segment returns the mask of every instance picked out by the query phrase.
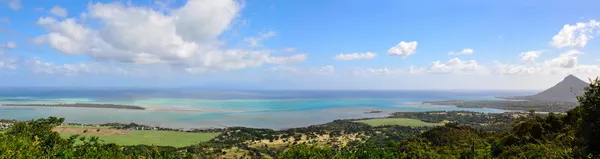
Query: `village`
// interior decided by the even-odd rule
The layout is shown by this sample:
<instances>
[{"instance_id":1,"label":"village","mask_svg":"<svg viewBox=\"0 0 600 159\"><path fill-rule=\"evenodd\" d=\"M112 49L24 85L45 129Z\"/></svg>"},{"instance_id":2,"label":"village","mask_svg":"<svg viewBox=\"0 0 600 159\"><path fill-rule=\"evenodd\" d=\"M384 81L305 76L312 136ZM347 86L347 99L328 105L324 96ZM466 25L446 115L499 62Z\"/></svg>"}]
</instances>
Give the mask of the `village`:
<instances>
[{"instance_id":1,"label":"village","mask_svg":"<svg viewBox=\"0 0 600 159\"><path fill-rule=\"evenodd\" d=\"M0 122L0 132L2 130L11 128L13 125L13 123L8 123Z\"/></svg>"}]
</instances>

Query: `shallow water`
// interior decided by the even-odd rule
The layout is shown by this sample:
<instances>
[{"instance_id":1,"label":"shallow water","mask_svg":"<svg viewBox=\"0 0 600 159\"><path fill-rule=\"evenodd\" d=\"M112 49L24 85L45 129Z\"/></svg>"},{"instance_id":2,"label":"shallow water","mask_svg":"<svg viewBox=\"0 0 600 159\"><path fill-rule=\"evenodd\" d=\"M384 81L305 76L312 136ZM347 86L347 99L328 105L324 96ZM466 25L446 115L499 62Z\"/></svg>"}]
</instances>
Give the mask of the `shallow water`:
<instances>
[{"instance_id":1,"label":"shallow water","mask_svg":"<svg viewBox=\"0 0 600 159\"><path fill-rule=\"evenodd\" d=\"M213 94L201 91L172 91L151 91L151 93L129 92L125 91L103 95L101 92L92 97L84 97L80 94L69 96L67 92L61 92L54 96L36 92L29 96L23 92L11 95L1 92L0 104L5 103L105 103L139 105L149 108L148 110L104 109L94 108L65 108L33 107L0 107L0 118L26 120L51 116L65 117L68 122L87 123L100 123L115 122L126 123L133 122L164 127L181 128L200 128L238 126L279 129L305 126L324 123L339 119L374 117L388 116L384 113L370 114L364 112L375 110L390 111L418 111L463 110L483 112L503 112L503 110L474 108L458 108L451 106L425 105L419 103L425 101L457 99L461 100L470 99L474 100L491 99L495 96L523 95L528 92L480 92L420 91L300 91L223 91ZM171 96L176 93L182 94L177 98ZM92 90L86 94L94 94ZM172 94L162 96L159 94Z\"/></svg>"}]
</instances>

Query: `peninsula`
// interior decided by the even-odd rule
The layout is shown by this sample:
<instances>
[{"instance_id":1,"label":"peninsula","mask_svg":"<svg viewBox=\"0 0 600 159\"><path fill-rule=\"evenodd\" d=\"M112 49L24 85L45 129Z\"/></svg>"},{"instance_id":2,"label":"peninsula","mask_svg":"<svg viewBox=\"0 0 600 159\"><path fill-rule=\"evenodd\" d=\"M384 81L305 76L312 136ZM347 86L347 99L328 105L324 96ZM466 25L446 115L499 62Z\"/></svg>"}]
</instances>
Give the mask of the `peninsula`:
<instances>
[{"instance_id":1,"label":"peninsula","mask_svg":"<svg viewBox=\"0 0 600 159\"><path fill-rule=\"evenodd\" d=\"M526 111L533 110L537 112L558 112L563 113L567 111L576 107L579 104L575 102L561 101L521 101L499 100L448 100L444 101L439 101L423 102L424 104L441 105L452 105L461 108L490 108L508 110L517 110Z\"/></svg>"},{"instance_id":2,"label":"peninsula","mask_svg":"<svg viewBox=\"0 0 600 159\"><path fill-rule=\"evenodd\" d=\"M577 96L582 96L584 91L589 84L573 75L569 75L562 80L562 81L551 87L541 92L534 95L526 96L502 97L495 97L508 100L453 100L437 101L423 102L424 104L443 105L452 105L463 108L491 108L507 110L520 110L527 111L532 110L540 112L565 112L574 108L579 104L577 101Z\"/></svg>"},{"instance_id":3,"label":"peninsula","mask_svg":"<svg viewBox=\"0 0 600 159\"><path fill-rule=\"evenodd\" d=\"M57 104L36 104L31 103L27 104L1 104L4 106L15 106L20 107L18 106L29 107L69 107L90 108L100 108L121 109L128 109L141 110L145 110L146 108L139 106L127 105L111 104L91 103L84 103L64 104L65 103Z\"/></svg>"}]
</instances>

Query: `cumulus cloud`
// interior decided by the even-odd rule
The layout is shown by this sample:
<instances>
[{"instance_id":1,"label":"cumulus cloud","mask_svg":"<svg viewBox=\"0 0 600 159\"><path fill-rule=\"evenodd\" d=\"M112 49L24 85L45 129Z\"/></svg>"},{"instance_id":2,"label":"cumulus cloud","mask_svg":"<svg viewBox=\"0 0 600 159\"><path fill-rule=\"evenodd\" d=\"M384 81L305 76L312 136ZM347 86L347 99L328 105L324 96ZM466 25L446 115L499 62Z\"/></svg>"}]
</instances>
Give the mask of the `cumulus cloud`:
<instances>
[{"instance_id":1,"label":"cumulus cloud","mask_svg":"<svg viewBox=\"0 0 600 159\"><path fill-rule=\"evenodd\" d=\"M283 51L286 52L295 52L297 49L293 47L288 47L290 48L284 48Z\"/></svg>"},{"instance_id":2,"label":"cumulus cloud","mask_svg":"<svg viewBox=\"0 0 600 159\"><path fill-rule=\"evenodd\" d=\"M597 74L600 74L600 66L596 65L585 65L579 64L578 60L578 56L584 53L577 50L571 50L562 53L557 57L527 66L523 65L516 65L502 64L497 61L494 71L497 73L504 75L555 75L578 74L583 74L597 76Z\"/></svg>"},{"instance_id":3,"label":"cumulus cloud","mask_svg":"<svg viewBox=\"0 0 600 159\"><path fill-rule=\"evenodd\" d=\"M271 37L276 36L276 32L272 31L267 31L269 32L262 33L255 37L249 37L244 39L249 45L251 47L258 47L262 46L261 42Z\"/></svg>"},{"instance_id":4,"label":"cumulus cloud","mask_svg":"<svg viewBox=\"0 0 600 159\"><path fill-rule=\"evenodd\" d=\"M328 65L318 68L302 68L287 66L278 66L270 68L269 71L272 73L278 73L286 75L331 75L335 73L335 67L330 65Z\"/></svg>"},{"instance_id":5,"label":"cumulus cloud","mask_svg":"<svg viewBox=\"0 0 600 159\"><path fill-rule=\"evenodd\" d=\"M482 66L478 64L475 60L464 61L459 59L460 58L454 58L445 63L441 63L440 61L436 61L431 64L427 69L428 72L433 73L449 73L468 74L474 74L485 73L486 69Z\"/></svg>"},{"instance_id":6,"label":"cumulus cloud","mask_svg":"<svg viewBox=\"0 0 600 159\"><path fill-rule=\"evenodd\" d=\"M600 75L600 66L598 65L577 65L579 66L575 68L575 72L580 73L590 74L591 75L598 76L599 73Z\"/></svg>"},{"instance_id":7,"label":"cumulus cloud","mask_svg":"<svg viewBox=\"0 0 600 159\"><path fill-rule=\"evenodd\" d=\"M66 9L60 6L53 6L55 7L51 8L49 12L54 15L60 17L67 17L68 13Z\"/></svg>"},{"instance_id":8,"label":"cumulus cloud","mask_svg":"<svg viewBox=\"0 0 600 159\"><path fill-rule=\"evenodd\" d=\"M189 0L183 7L170 9L168 14L148 7L129 5L124 5L118 2L105 4L101 3L90 4L84 18L67 18L61 21L50 17L41 17L37 23L45 28L48 33L32 39L36 43L46 43L51 47L66 54L75 54L88 56L99 61L103 61L142 65L165 65L191 72L210 72L224 70L233 70L259 66L263 64L284 64L290 62L300 62L306 59L306 55L302 54L285 57L272 57L269 51L263 50L229 49L223 47L224 43L218 39L219 35L225 31L237 16L242 6L236 0ZM97 25L91 26L85 25L84 20L88 22L93 21Z\"/></svg>"},{"instance_id":9,"label":"cumulus cloud","mask_svg":"<svg viewBox=\"0 0 600 159\"><path fill-rule=\"evenodd\" d=\"M340 54L333 57L334 60L350 60L367 59L372 59L376 57L376 54L371 52L366 52L364 53L360 53Z\"/></svg>"},{"instance_id":10,"label":"cumulus cloud","mask_svg":"<svg viewBox=\"0 0 600 159\"><path fill-rule=\"evenodd\" d=\"M403 58L405 58L416 53L418 42L416 41L409 42L401 41L400 43L393 47L389 49L388 50L388 54L394 56L399 56Z\"/></svg>"},{"instance_id":11,"label":"cumulus cloud","mask_svg":"<svg viewBox=\"0 0 600 159\"><path fill-rule=\"evenodd\" d=\"M600 22L593 20L588 21L590 22L583 22L577 23L573 25L567 24L563 26L559 33L553 36L551 44L557 48L570 47L584 47L593 36L591 35L597 34L597 32L600 27Z\"/></svg>"},{"instance_id":12,"label":"cumulus cloud","mask_svg":"<svg viewBox=\"0 0 600 159\"><path fill-rule=\"evenodd\" d=\"M544 51L545 50L541 50L537 51L533 51L523 52L518 56L520 56L520 60L525 63L531 63L535 62L535 61Z\"/></svg>"},{"instance_id":13,"label":"cumulus cloud","mask_svg":"<svg viewBox=\"0 0 600 159\"><path fill-rule=\"evenodd\" d=\"M466 48L464 49L459 52L449 52L448 55L469 55L474 53L474 50L470 48Z\"/></svg>"},{"instance_id":14,"label":"cumulus cloud","mask_svg":"<svg viewBox=\"0 0 600 159\"><path fill-rule=\"evenodd\" d=\"M560 56L552 59L551 60L547 60L543 63L547 66L555 68L574 68L578 63L578 55L583 54L583 53L577 50L571 50L560 54Z\"/></svg>"},{"instance_id":15,"label":"cumulus cloud","mask_svg":"<svg viewBox=\"0 0 600 159\"><path fill-rule=\"evenodd\" d=\"M8 7L14 10L18 10L22 8L22 4L21 4L20 0L7 0L7 3Z\"/></svg>"}]
</instances>

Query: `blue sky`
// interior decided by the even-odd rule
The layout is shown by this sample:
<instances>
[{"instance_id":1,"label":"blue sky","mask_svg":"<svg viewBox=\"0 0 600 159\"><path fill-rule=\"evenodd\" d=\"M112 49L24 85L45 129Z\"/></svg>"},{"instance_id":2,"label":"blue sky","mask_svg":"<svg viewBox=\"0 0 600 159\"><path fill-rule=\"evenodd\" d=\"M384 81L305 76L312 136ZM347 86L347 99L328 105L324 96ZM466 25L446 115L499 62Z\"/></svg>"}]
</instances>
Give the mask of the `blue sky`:
<instances>
[{"instance_id":1,"label":"blue sky","mask_svg":"<svg viewBox=\"0 0 600 159\"><path fill-rule=\"evenodd\" d=\"M0 86L103 87L191 87L233 89L239 88L266 89L542 89L551 86L570 73L583 79L600 75L600 42L595 37L600 35L599 13L596 6L600 6L600 2L591 0L525 0L489 1L472 0L440 1L427 0L413 1L386 0L376 1L341 0L275 1L201 0L75 1L0 0Z\"/></svg>"}]
</instances>

